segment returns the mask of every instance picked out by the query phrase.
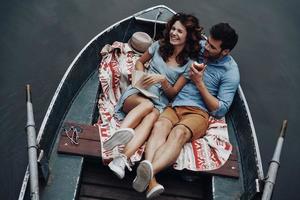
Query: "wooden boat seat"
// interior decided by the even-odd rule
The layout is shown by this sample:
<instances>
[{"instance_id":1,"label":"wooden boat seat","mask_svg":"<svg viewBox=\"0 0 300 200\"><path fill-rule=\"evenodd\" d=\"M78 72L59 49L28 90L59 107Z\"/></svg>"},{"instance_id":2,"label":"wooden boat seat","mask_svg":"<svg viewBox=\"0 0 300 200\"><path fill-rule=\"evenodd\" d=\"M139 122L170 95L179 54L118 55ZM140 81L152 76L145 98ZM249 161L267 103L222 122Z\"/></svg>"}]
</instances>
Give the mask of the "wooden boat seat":
<instances>
[{"instance_id":1,"label":"wooden boat seat","mask_svg":"<svg viewBox=\"0 0 300 200\"><path fill-rule=\"evenodd\" d=\"M98 127L90 125L79 124L70 122L63 124L61 129L60 136L60 140L58 148L58 153L77 155L85 157L90 157L99 159L101 154L100 142L100 138L99 134ZM237 152L235 147L227 162L220 168L215 170L202 172L201 173L212 175L217 175L235 178L239 178L239 166ZM77 145L70 139L76 140L76 136L72 133L75 128L78 133ZM69 129L68 136L66 133Z\"/></svg>"}]
</instances>

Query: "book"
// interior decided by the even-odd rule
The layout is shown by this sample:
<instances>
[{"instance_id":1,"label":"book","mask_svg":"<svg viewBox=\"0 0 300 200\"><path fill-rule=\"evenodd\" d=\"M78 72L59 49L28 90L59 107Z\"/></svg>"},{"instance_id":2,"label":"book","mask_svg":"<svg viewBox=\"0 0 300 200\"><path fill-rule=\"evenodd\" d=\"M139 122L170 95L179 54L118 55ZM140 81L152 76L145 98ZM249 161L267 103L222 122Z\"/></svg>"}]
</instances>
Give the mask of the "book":
<instances>
[{"instance_id":1,"label":"book","mask_svg":"<svg viewBox=\"0 0 300 200\"><path fill-rule=\"evenodd\" d=\"M132 87L133 87L137 89L144 95L147 97L152 98L158 98L156 99L160 98L156 95L147 90L147 88L144 88L142 84L145 77L149 75L148 73L142 71L136 70L134 72L133 70L132 77Z\"/></svg>"}]
</instances>

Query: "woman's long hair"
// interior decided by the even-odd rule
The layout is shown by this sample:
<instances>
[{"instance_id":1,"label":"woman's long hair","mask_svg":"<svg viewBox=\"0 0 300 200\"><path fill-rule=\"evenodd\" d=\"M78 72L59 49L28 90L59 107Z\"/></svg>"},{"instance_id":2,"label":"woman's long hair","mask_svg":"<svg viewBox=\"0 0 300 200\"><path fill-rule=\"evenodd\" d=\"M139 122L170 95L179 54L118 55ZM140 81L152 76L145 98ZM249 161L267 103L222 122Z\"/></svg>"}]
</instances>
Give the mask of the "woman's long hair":
<instances>
[{"instance_id":1,"label":"woman's long hair","mask_svg":"<svg viewBox=\"0 0 300 200\"><path fill-rule=\"evenodd\" d=\"M164 30L163 37L160 41L160 45L159 52L164 61L167 62L169 57L173 54L174 50L174 46L170 43L170 31L173 25L176 21L179 21L186 29L187 33L185 45L182 51L177 55L176 60L180 65L184 65L188 60L188 58L195 60L197 60L200 49L199 41L201 38L202 33L203 29L199 24L198 20L195 16L188 14L181 13L177 13L169 20L166 26L166 29Z\"/></svg>"}]
</instances>

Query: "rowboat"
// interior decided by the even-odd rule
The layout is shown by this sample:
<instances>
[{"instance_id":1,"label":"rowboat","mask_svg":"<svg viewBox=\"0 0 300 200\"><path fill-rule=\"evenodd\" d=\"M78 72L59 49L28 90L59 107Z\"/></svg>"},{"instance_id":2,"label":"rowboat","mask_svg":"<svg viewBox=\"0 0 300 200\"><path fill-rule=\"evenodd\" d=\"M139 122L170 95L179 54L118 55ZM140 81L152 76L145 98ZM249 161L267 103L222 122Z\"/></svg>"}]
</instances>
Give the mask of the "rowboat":
<instances>
[{"instance_id":1,"label":"rowboat","mask_svg":"<svg viewBox=\"0 0 300 200\"><path fill-rule=\"evenodd\" d=\"M135 31L143 31L151 35L162 33L167 20L176 12L162 4L139 12L112 25L97 35L80 51L66 71L55 92L37 135L37 142L39 146L39 165L40 170L39 199L67 200L76 199L144 199L146 195L135 192L130 185L135 174L130 174L123 180L117 179L106 167L102 165L101 160L85 156L66 155L57 153L60 132L64 123L70 121L81 124L94 124L98 119L97 101L101 90L98 77L98 67L101 60L100 51L104 45L119 41L126 42ZM264 178L260 153L255 130L248 105L241 87L239 86L232 105L226 117L230 141L236 149L238 170L238 178L200 173L196 173L197 178L188 179L187 172L168 170L158 175L166 188L166 192L157 199L212 199L216 200L237 199L257 199L261 198L260 183ZM27 169L18 200L29 199L31 195L29 187L29 169Z\"/></svg>"}]
</instances>

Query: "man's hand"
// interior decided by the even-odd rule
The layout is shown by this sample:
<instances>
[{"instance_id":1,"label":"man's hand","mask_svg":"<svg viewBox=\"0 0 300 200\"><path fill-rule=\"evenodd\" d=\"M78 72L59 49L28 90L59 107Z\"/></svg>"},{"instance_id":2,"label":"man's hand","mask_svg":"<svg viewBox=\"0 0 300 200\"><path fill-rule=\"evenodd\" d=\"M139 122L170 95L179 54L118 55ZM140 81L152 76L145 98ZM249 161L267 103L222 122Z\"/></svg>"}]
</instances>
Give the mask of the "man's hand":
<instances>
[{"instance_id":1,"label":"man's hand","mask_svg":"<svg viewBox=\"0 0 300 200\"><path fill-rule=\"evenodd\" d=\"M145 76L142 82L142 84L143 88L147 88L157 83L160 83L166 79L164 75L156 74L147 74L149 75Z\"/></svg>"},{"instance_id":2,"label":"man's hand","mask_svg":"<svg viewBox=\"0 0 300 200\"><path fill-rule=\"evenodd\" d=\"M203 81L203 75L206 67L207 66L202 63L203 64L194 63L191 67L189 74L191 79L195 84L207 107L209 111L214 111L219 108L219 101L217 98L210 94L210 93L205 85Z\"/></svg>"},{"instance_id":3,"label":"man's hand","mask_svg":"<svg viewBox=\"0 0 300 200\"><path fill-rule=\"evenodd\" d=\"M189 75L192 81L197 85L199 85L203 83L203 76L206 66L204 63L198 64L200 63L194 62L191 67L189 73Z\"/></svg>"}]
</instances>

